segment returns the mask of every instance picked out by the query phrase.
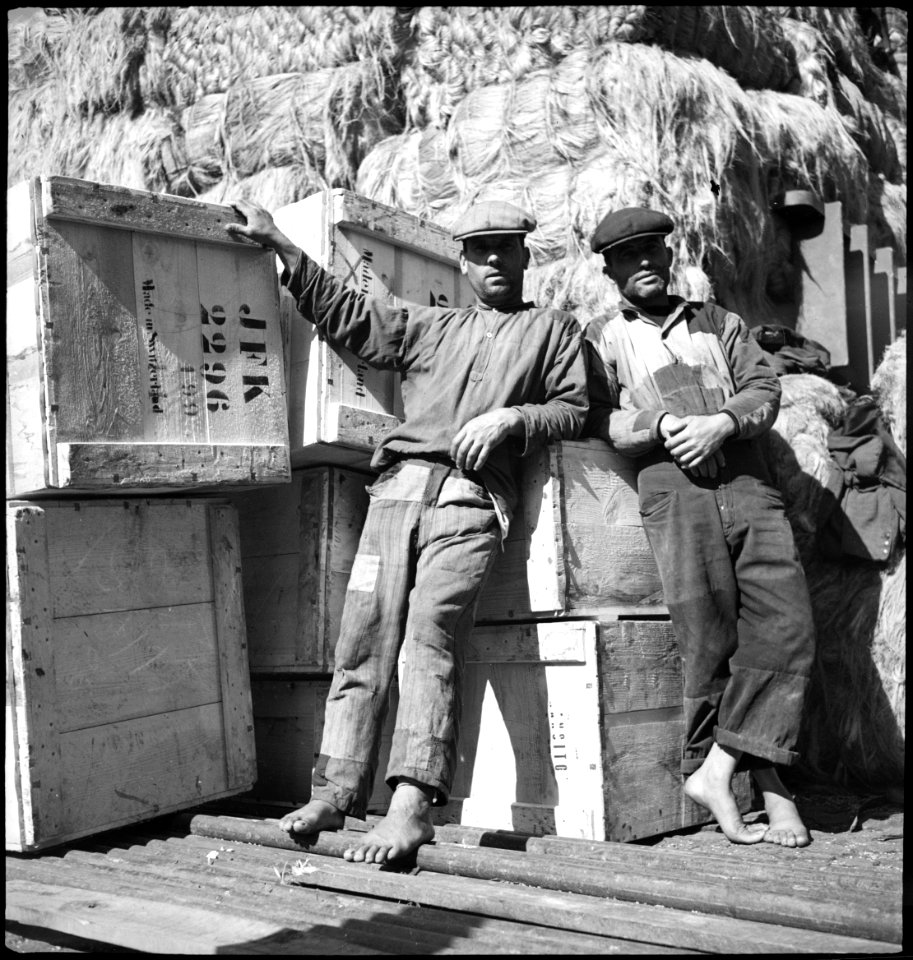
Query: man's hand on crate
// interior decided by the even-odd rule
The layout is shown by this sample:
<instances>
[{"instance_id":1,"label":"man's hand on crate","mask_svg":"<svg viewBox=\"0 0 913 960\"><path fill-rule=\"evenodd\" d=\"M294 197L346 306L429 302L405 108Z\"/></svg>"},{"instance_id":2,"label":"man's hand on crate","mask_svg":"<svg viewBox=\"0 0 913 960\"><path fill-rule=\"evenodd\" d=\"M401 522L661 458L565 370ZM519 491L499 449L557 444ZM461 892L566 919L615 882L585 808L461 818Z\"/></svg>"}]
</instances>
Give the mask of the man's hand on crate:
<instances>
[{"instance_id":1,"label":"man's hand on crate","mask_svg":"<svg viewBox=\"0 0 913 960\"><path fill-rule=\"evenodd\" d=\"M498 408L474 418L464 425L455 436L451 446L450 454L459 469L478 470L483 466L494 449L510 435L522 436L525 430L523 415L513 408Z\"/></svg>"},{"instance_id":2,"label":"man's hand on crate","mask_svg":"<svg viewBox=\"0 0 913 960\"><path fill-rule=\"evenodd\" d=\"M243 236L275 251L288 271L292 271L301 251L287 236L280 231L269 211L257 203L240 199L229 202L231 206L246 220L246 224L227 224L226 229L230 234Z\"/></svg>"}]
</instances>

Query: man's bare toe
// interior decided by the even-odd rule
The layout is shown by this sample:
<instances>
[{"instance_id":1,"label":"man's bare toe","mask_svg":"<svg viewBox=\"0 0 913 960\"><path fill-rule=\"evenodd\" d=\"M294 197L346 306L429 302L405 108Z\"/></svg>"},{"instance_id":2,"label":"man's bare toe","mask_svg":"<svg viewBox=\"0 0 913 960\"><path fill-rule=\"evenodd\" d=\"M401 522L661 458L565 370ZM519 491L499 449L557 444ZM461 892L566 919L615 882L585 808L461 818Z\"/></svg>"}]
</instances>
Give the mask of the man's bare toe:
<instances>
[{"instance_id":1,"label":"man's bare toe","mask_svg":"<svg viewBox=\"0 0 913 960\"><path fill-rule=\"evenodd\" d=\"M810 836L804 825L800 824L796 826L782 827L769 827L764 837L765 842L773 843L788 847L800 847L807 846L810 842Z\"/></svg>"},{"instance_id":2,"label":"man's bare toe","mask_svg":"<svg viewBox=\"0 0 913 960\"><path fill-rule=\"evenodd\" d=\"M326 802L318 800L312 800L304 806L281 818L278 822L278 826L289 833L300 834L316 833L322 830L335 830L344 826L345 816L342 811Z\"/></svg>"}]
</instances>

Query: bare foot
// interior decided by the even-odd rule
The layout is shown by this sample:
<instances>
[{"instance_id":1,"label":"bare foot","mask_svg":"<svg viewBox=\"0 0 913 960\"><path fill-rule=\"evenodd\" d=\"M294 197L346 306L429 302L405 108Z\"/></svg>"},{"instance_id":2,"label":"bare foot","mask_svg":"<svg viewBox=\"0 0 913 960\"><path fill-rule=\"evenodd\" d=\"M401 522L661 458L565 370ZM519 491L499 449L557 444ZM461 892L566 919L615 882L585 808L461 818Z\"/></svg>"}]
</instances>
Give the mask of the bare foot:
<instances>
[{"instance_id":1,"label":"bare foot","mask_svg":"<svg viewBox=\"0 0 913 960\"><path fill-rule=\"evenodd\" d=\"M355 862L382 863L405 856L433 838L434 832L430 814L431 804L424 792L414 785L401 783L396 788L388 811L384 818L355 845L344 852L344 859Z\"/></svg>"},{"instance_id":2,"label":"bare foot","mask_svg":"<svg viewBox=\"0 0 913 960\"><path fill-rule=\"evenodd\" d=\"M764 839L767 828L764 824L746 824L743 820L731 788L731 782L740 753L714 743L701 767L687 778L683 788L686 795L709 810L717 821L724 834L731 842L739 844L755 844Z\"/></svg>"},{"instance_id":3,"label":"bare foot","mask_svg":"<svg viewBox=\"0 0 913 960\"><path fill-rule=\"evenodd\" d=\"M806 847L811 841L810 834L800 817L792 796L780 779L776 769L772 766L753 771L753 776L762 793L768 820L768 827L764 837L765 842L773 843L788 847Z\"/></svg>"},{"instance_id":4,"label":"bare foot","mask_svg":"<svg viewBox=\"0 0 913 960\"><path fill-rule=\"evenodd\" d=\"M336 830L342 827L345 821L345 814L339 809L327 802L320 800L313 799L304 806L282 817L278 822L279 827L290 833L300 833L305 834L314 833L324 830Z\"/></svg>"}]
</instances>

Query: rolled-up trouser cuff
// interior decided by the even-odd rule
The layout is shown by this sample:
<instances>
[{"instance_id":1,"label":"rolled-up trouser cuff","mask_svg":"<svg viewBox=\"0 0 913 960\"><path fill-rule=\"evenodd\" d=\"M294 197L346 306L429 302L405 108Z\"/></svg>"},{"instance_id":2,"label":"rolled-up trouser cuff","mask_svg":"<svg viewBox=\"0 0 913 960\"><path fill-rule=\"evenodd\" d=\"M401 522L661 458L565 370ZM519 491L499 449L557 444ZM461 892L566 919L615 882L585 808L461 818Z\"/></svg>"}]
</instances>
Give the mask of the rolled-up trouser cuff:
<instances>
[{"instance_id":1,"label":"rolled-up trouser cuff","mask_svg":"<svg viewBox=\"0 0 913 960\"><path fill-rule=\"evenodd\" d=\"M738 750L766 762L786 766L793 765L798 762L800 755L794 751L773 746L769 743L729 731L717 726L714 730L714 739L718 744Z\"/></svg>"},{"instance_id":2,"label":"rolled-up trouser cuff","mask_svg":"<svg viewBox=\"0 0 913 960\"><path fill-rule=\"evenodd\" d=\"M312 774L312 784L311 799L317 799L329 803L347 815L365 821L367 814L367 801L370 788L371 774L367 765L353 760L342 760L320 755ZM359 784L356 788L344 787L333 779L336 774L347 782Z\"/></svg>"}]
</instances>

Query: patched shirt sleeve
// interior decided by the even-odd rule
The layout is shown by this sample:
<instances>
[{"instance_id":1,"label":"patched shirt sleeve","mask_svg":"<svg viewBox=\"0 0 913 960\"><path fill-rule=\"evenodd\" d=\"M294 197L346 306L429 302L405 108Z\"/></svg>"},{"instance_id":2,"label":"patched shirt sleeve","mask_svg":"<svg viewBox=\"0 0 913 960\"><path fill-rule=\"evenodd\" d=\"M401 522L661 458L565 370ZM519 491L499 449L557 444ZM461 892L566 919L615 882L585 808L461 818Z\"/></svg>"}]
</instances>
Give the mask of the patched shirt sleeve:
<instances>
[{"instance_id":1,"label":"patched shirt sleeve","mask_svg":"<svg viewBox=\"0 0 913 960\"><path fill-rule=\"evenodd\" d=\"M580 436L587 416L588 404L585 361L581 334L575 321L561 322L556 347L544 379L545 399L543 403L521 404L514 407L523 417L526 437L519 455L526 455L532 448L553 440L574 439Z\"/></svg>"},{"instance_id":2,"label":"patched shirt sleeve","mask_svg":"<svg viewBox=\"0 0 913 960\"><path fill-rule=\"evenodd\" d=\"M410 311L403 307L393 307L374 297L349 289L302 252L291 273L284 271L280 280L294 298L299 312L322 332L331 345L349 350L370 365L380 368L400 369L405 365L409 342Z\"/></svg>"},{"instance_id":3,"label":"patched shirt sleeve","mask_svg":"<svg viewBox=\"0 0 913 960\"><path fill-rule=\"evenodd\" d=\"M778 415L782 385L763 350L752 335L744 321L735 313L728 313L725 318L720 338L729 361L735 388L735 394L724 403L721 409L734 418L738 427L737 438L748 439L764 434L771 428Z\"/></svg>"},{"instance_id":4,"label":"patched shirt sleeve","mask_svg":"<svg viewBox=\"0 0 913 960\"><path fill-rule=\"evenodd\" d=\"M639 456L653 448L660 439L658 424L665 410L642 410L631 406L623 407L622 392L618 377L614 343L605 328L593 323L586 329L586 343L590 408L584 433L605 440L616 452L628 456Z\"/></svg>"}]
</instances>

